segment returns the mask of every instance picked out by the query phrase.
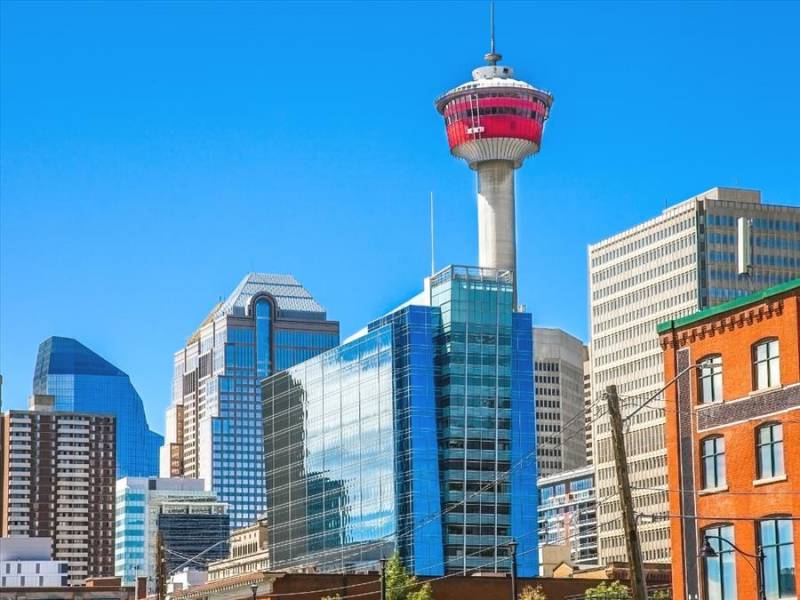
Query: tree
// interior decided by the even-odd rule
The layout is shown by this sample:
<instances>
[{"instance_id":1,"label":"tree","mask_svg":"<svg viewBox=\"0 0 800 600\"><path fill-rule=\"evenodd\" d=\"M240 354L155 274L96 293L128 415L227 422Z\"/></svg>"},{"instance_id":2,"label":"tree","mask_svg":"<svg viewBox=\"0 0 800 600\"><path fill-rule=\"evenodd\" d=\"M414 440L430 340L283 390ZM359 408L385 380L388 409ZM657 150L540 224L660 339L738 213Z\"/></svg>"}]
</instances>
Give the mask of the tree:
<instances>
[{"instance_id":1,"label":"tree","mask_svg":"<svg viewBox=\"0 0 800 600\"><path fill-rule=\"evenodd\" d=\"M519 597L519 600L547 600L547 599L541 586L537 586L534 588L528 584L522 591Z\"/></svg>"},{"instance_id":2,"label":"tree","mask_svg":"<svg viewBox=\"0 0 800 600\"><path fill-rule=\"evenodd\" d=\"M588 600L628 600L630 597L630 591L627 586L618 581L614 581L610 583L604 582L595 587L585 591L585 598Z\"/></svg>"},{"instance_id":3,"label":"tree","mask_svg":"<svg viewBox=\"0 0 800 600\"><path fill-rule=\"evenodd\" d=\"M398 553L394 553L392 557L388 560L386 567L386 596L387 600L434 600L430 584L426 583L421 585L419 581L407 571L403 565Z\"/></svg>"}]
</instances>

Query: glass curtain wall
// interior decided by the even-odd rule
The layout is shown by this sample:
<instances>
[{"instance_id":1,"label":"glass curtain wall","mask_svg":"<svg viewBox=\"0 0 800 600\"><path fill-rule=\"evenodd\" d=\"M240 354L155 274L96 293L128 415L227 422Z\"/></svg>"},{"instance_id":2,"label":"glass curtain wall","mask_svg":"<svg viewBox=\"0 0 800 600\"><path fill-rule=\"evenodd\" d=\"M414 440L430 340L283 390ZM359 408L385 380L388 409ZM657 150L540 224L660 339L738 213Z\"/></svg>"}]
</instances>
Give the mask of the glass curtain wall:
<instances>
[{"instance_id":1,"label":"glass curtain wall","mask_svg":"<svg viewBox=\"0 0 800 600\"><path fill-rule=\"evenodd\" d=\"M391 326L384 326L358 339L262 381L262 396L264 403L264 450L266 470L270 554L273 568L313 562L321 571L346 570L365 563L374 564L382 557L390 554L394 546L396 530L395 473L395 434L394 430Z\"/></svg>"},{"instance_id":2,"label":"glass curtain wall","mask_svg":"<svg viewBox=\"0 0 800 600\"><path fill-rule=\"evenodd\" d=\"M510 470L512 459L512 305L513 287L511 274L490 269L452 267L435 275L431 283L431 304L440 308L442 327L437 336L437 391L440 449L440 476L443 498L446 573L463 572L479 569L486 571L506 571L510 569L507 546L512 537L512 506L510 477L497 477ZM537 523L535 491L531 496L533 507L529 535L531 544L536 547ZM530 382L530 411L533 411L532 372ZM532 369L531 351L526 355L529 373ZM530 415L531 434L535 435L535 426ZM530 490L537 490L534 476Z\"/></svg>"}]
</instances>

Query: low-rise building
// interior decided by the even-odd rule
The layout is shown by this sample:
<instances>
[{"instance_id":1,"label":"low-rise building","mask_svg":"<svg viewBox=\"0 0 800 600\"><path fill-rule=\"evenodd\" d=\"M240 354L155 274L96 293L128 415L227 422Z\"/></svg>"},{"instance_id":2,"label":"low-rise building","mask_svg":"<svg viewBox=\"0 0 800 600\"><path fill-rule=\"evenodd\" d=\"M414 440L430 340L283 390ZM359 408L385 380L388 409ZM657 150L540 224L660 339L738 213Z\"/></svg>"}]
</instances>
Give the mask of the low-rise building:
<instances>
[{"instance_id":1,"label":"low-rise building","mask_svg":"<svg viewBox=\"0 0 800 600\"><path fill-rule=\"evenodd\" d=\"M87 578L82 585L66 586L48 586L37 588L5 586L0 586L0 600L140 600L145 597L145 588L143 580L138 582L136 586L122 586L120 578L116 577L101 577L97 578Z\"/></svg>"},{"instance_id":2,"label":"low-rise building","mask_svg":"<svg viewBox=\"0 0 800 600\"><path fill-rule=\"evenodd\" d=\"M211 581L238 576L244 574L269 570L270 565L267 538L267 525L265 520L260 520L257 524L234 531L230 537L230 554L228 558L208 563L208 580Z\"/></svg>"},{"instance_id":3,"label":"low-rise building","mask_svg":"<svg viewBox=\"0 0 800 600\"><path fill-rule=\"evenodd\" d=\"M800 417L800 278L679 319L663 323L658 327L664 358L664 379L669 385L665 396L674 597L725 600L736 598L796 598L798 586L796 567L800 545Z\"/></svg>"},{"instance_id":4,"label":"low-rise building","mask_svg":"<svg viewBox=\"0 0 800 600\"><path fill-rule=\"evenodd\" d=\"M45 537L19 537L9 538L0 538L0 588L13 587L32 588L41 587L66 586L68 575L68 563L64 561L56 561L52 559L52 539Z\"/></svg>"}]
</instances>

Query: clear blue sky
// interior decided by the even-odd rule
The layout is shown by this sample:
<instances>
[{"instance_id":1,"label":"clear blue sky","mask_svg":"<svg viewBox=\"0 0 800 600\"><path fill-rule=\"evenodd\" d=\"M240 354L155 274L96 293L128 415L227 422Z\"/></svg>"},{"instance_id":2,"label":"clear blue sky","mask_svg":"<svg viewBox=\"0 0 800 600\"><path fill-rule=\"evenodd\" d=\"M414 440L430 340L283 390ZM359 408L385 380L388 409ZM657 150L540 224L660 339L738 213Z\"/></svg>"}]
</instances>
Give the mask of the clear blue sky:
<instances>
[{"instance_id":1,"label":"clear blue sky","mask_svg":"<svg viewBox=\"0 0 800 600\"><path fill-rule=\"evenodd\" d=\"M37 345L49 335L74 336L129 373L144 400L152 426L161 431L170 392L172 356L219 297L227 294L251 270L294 273L341 323L344 336L416 291L429 268L428 191L437 193L437 264L476 262L476 216L473 174L448 154L442 124L431 103L439 93L467 80L488 49L486 3L131 3L1 3L0 218L0 357L5 407L22 407L29 395ZM518 173L519 292L538 324L559 327L587 338L586 245L657 214L665 206L720 184L761 189L767 203L800 203L800 3L517 3L497 2L497 46L520 77L556 95L542 151Z\"/></svg>"}]
</instances>

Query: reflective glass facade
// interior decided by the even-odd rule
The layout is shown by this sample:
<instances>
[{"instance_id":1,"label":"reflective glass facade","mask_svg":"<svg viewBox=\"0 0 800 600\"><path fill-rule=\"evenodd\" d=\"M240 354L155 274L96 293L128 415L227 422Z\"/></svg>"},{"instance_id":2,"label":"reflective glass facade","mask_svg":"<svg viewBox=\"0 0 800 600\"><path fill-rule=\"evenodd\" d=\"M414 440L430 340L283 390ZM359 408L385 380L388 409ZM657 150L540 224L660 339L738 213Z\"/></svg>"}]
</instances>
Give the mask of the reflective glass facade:
<instances>
[{"instance_id":1,"label":"reflective glass facade","mask_svg":"<svg viewBox=\"0 0 800 600\"><path fill-rule=\"evenodd\" d=\"M158 471L159 449L163 442L163 437L149 428L141 399L132 384L128 375L74 339L52 336L40 344L38 352L33 381L33 394L52 394L55 398L54 409L58 411L109 414L116 416L116 465L117 477L155 475Z\"/></svg>"},{"instance_id":2,"label":"reflective glass facade","mask_svg":"<svg viewBox=\"0 0 800 600\"><path fill-rule=\"evenodd\" d=\"M325 311L292 276L252 273L245 277L229 297L214 309L189 340L187 346L175 354L172 404L167 415L167 441L161 453L161 476L166 477L191 477L203 479L207 488L215 491L220 501L230 504L231 528L240 528L254 523L265 510L263 438L261 403L257 382L272 373L307 359L337 345L339 340L339 323L327 320Z\"/></svg>"},{"instance_id":3,"label":"reflective glass facade","mask_svg":"<svg viewBox=\"0 0 800 600\"><path fill-rule=\"evenodd\" d=\"M428 299L399 309L370 324L365 335L263 382L270 552L276 568L311 563L326 571L373 561L397 547L415 575L439 575L449 572L510 570L506 545L513 537L519 543L518 562L521 577L538 573L536 468L531 315L512 312L513 285L510 272L452 266L432 278Z\"/></svg>"}]
</instances>

